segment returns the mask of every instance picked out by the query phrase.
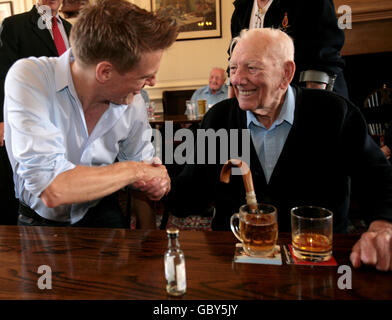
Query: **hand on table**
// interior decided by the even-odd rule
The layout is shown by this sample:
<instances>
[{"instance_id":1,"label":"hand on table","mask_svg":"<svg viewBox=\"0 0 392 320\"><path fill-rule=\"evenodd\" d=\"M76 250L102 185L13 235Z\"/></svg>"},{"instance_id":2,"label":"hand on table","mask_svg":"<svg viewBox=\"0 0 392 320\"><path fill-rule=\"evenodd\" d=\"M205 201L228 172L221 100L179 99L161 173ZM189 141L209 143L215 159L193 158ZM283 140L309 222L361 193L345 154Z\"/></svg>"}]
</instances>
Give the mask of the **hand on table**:
<instances>
[{"instance_id":1,"label":"hand on table","mask_svg":"<svg viewBox=\"0 0 392 320\"><path fill-rule=\"evenodd\" d=\"M360 267L362 263L368 265L375 266L377 270L385 271L392 270L392 223L381 220L376 220L371 223L367 232L363 233L360 239L356 243L353 248L350 257L351 262L355 268Z\"/></svg>"}]
</instances>

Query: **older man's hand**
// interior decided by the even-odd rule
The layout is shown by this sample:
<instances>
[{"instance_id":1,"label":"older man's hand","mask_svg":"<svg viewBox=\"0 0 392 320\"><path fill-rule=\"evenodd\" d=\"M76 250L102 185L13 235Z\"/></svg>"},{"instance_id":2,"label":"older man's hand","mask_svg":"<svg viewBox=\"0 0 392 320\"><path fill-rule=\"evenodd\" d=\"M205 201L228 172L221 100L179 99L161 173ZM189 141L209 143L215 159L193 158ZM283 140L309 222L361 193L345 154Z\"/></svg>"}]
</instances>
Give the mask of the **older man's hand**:
<instances>
[{"instance_id":1,"label":"older man's hand","mask_svg":"<svg viewBox=\"0 0 392 320\"><path fill-rule=\"evenodd\" d=\"M376 220L370 224L368 231L362 234L361 238L357 241L352 250L350 257L351 262L355 268L360 267L362 263L366 265L375 266L377 270L385 271L392 270L392 223L381 220Z\"/></svg>"}]
</instances>

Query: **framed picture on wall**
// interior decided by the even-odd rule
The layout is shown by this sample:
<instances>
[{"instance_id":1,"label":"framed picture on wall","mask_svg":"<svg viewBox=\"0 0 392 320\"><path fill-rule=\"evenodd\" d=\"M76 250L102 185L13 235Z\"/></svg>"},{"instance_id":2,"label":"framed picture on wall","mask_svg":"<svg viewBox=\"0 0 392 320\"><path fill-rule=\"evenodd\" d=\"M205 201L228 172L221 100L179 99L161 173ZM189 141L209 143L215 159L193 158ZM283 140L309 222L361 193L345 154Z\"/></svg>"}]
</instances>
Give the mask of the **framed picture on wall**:
<instances>
[{"instance_id":1,"label":"framed picture on wall","mask_svg":"<svg viewBox=\"0 0 392 320\"><path fill-rule=\"evenodd\" d=\"M0 1L0 23L7 17L13 15L13 5L12 1Z\"/></svg>"},{"instance_id":2,"label":"framed picture on wall","mask_svg":"<svg viewBox=\"0 0 392 320\"><path fill-rule=\"evenodd\" d=\"M165 16L170 16L175 19L180 29L180 33L177 40L190 40L210 38L218 38L222 37L221 24L221 0L151 0L151 7L152 11Z\"/></svg>"}]
</instances>

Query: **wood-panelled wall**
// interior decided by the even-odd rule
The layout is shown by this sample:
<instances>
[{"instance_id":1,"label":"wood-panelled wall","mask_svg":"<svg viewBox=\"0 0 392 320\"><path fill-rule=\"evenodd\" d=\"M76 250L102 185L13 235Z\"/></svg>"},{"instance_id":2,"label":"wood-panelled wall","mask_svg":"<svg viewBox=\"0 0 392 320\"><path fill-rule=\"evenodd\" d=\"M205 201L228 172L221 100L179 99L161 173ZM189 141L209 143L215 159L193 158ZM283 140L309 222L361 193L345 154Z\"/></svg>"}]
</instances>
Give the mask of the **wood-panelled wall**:
<instances>
[{"instance_id":1,"label":"wood-panelled wall","mask_svg":"<svg viewBox=\"0 0 392 320\"><path fill-rule=\"evenodd\" d=\"M352 8L352 29L345 29L346 41L341 55L351 55L371 53L388 52L392 52L392 0L334 0L336 11L338 11L339 6L346 5Z\"/></svg>"}]
</instances>

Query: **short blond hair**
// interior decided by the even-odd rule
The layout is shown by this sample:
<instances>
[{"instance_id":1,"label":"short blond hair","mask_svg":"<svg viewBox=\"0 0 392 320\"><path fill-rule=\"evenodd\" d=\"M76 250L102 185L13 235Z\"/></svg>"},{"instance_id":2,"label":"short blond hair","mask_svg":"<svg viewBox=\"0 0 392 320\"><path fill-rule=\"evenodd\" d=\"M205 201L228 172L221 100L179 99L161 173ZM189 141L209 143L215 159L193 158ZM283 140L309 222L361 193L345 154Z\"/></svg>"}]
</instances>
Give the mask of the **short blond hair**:
<instances>
[{"instance_id":1,"label":"short blond hair","mask_svg":"<svg viewBox=\"0 0 392 320\"><path fill-rule=\"evenodd\" d=\"M172 45L178 34L178 28L172 19L165 17L159 17L125 0L98 0L96 4L86 6L82 9L80 14L71 31L70 41L75 59L86 65L95 64L104 60L108 61L114 65L118 72L123 73L128 71L139 62L143 53L166 49Z\"/></svg>"}]
</instances>

